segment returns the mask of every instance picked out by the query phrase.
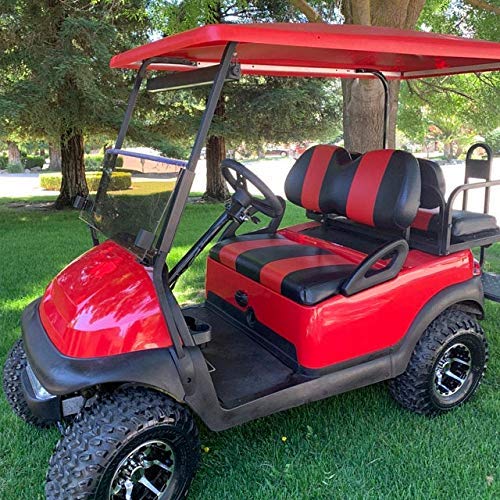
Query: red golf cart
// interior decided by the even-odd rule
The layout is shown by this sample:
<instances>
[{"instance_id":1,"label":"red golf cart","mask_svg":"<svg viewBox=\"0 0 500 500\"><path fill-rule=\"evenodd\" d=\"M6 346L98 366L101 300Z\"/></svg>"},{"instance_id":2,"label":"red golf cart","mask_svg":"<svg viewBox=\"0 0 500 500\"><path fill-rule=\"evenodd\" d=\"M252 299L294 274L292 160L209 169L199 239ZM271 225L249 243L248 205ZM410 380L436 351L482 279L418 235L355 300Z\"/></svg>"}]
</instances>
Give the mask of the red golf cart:
<instances>
[{"instance_id":1,"label":"red golf cart","mask_svg":"<svg viewBox=\"0 0 500 500\"><path fill-rule=\"evenodd\" d=\"M166 266L222 87L246 74L306 77L378 78L385 88L387 129L388 79L407 79L500 69L500 44L433 34L367 27L305 24L207 25L114 56L110 66L138 70L116 146L106 152L103 176L95 199L77 200L91 231L94 247L72 263L50 282L43 296L27 307L22 318L22 339L13 346L4 369L4 391L14 411L25 420L40 427L58 423L63 432L50 461L46 487L47 498L147 499L185 497L196 470L201 450L193 412L215 432L292 407L386 380L397 403L424 416L448 411L470 399L482 380L488 357L486 338L478 321L484 316L482 273L485 248L500 240L500 229L488 210L490 189L500 183L491 179L492 153L485 144L474 145L466 160L466 182L445 199L444 177L438 165L403 151L387 149L384 136L379 150L358 154L333 145L316 145L303 152L291 169L284 188L289 202L304 208L304 223L279 229L286 205L254 173L237 161L226 158L221 165L222 173L235 192L223 213L173 268ZM212 84L189 161L185 162L121 149L141 85L146 78L146 91L154 92ZM173 190L145 197L131 210L128 196L114 196L110 189L117 155L128 155L167 164L176 183ZM172 291L180 276L216 237L207 261L205 303L181 309ZM485 191L485 213L468 212L466 195L461 210L453 209L456 197L473 189ZM269 217L268 226L241 235L241 225L256 220L257 212ZM498 300L498 277L487 275L488 297ZM475 260L470 248L481 248L481 261ZM476 159L473 151L481 148L487 156Z\"/></svg>"}]
</instances>

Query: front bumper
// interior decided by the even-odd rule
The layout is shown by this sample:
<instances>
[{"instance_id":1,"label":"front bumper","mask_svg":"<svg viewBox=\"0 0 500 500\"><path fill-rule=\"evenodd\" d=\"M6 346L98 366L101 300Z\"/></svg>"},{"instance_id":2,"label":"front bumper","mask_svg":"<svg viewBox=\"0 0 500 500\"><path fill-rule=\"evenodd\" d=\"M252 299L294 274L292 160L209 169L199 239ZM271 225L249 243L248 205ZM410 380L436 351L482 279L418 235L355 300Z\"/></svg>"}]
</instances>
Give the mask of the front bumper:
<instances>
[{"instance_id":1,"label":"front bumper","mask_svg":"<svg viewBox=\"0 0 500 500\"><path fill-rule=\"evenodd\" d=\"M22 318L22 333L25 352L34 375L44 389L53 396L64 396L73 395L83 390L105 384L118 383L135 383L152 387L158 388L168 393L178 400L183 400L185 395L170 348L152 349L105 357L89 358L76 358L65 356L54 345L48 336L41 322L39 314L39 304L41 299L37 299L25 308Z\"/></svg>"},{"instance_id":2,"label":"front bumper","mask_svg":"<svg viewBox=\"0 0 500 500\"><path fill-rule=\"evenodd\" d=\"M34 374L29 363L21 375L21 386L24 398L32 414L44 421L60 421L62 418L61 403L61 397L50 393L43 387Z\"/></svg>"}]
</instances>

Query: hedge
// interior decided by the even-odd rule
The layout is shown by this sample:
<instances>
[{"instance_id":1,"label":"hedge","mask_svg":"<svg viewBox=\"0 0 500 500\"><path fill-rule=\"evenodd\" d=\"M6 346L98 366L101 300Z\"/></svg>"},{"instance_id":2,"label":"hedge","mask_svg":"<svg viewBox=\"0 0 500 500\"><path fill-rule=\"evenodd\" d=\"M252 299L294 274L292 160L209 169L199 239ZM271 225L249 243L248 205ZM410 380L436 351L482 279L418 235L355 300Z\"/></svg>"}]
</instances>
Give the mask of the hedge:
<instances>
[{"instance_id":1,"label":"hedge","mask_svg":"<svg viewBox=\"0 0 500 500\"><path fill-rule=\"evenodd\" d=\"M114 172L112 175L108 190L113 191L125 190L130 188L132 184L131 174L126 172ZM61 173L51 173L49 174L42 174L39 176L41 189L42 188L46 190L57 191L60 189L61 181ZM98 187L102 174L97 172L95 173L86 173L87 184L90 191L96 191Z\"/></svg>"}]
</instances>

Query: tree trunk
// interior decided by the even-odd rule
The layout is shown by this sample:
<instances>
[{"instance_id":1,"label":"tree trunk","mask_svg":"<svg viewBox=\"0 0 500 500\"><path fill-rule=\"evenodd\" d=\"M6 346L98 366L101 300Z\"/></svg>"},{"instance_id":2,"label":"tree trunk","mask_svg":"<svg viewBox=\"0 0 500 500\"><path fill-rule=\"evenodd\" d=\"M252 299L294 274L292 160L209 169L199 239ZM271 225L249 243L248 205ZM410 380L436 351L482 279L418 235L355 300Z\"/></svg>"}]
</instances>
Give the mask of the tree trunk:
<instances>
[{"instance_id":1,"label":"tree trunk","mask_svg":"<svg viewBox=\"0 0 500 500\"><path fill-rule=\"evenodd\" d=\"M19 149L16 143L11 141L7 141L8 149L8 164L13 165L17 165L21 164L21 154Z\"/></svg>"},{"instance_id":2,"label":"tree trunk","mask_svg":"<svg viewBox=\"0 0 500 500\"><path fill-rule=\"evenodd\" d=\"M342 80L343 97L343 114L344 144L347 150L364 153L369 150L383 148L383 117L384 99L382 83L377 80L346 79ZM357 24L392 27L413 30L426 0L345 0L342 5L342 11L344 15L346 24ZM400 83L392 80L389 84L390 101L389 99L388 148L394 148L396 141L396 124Z\"/></svg>"},{"instance_id":3,"label":"tree trunk","mask_svg":"<svg viewBox=\"0 0 500 500\"><path fill-rule=\"evenodd\" d=\"M384 148L383 140L384 124L384 95L382 83L377 80L360 80L344 79L342 83L343 95L343 117L344 145L349 151L362 153L371 150ZM396 139L396 126L397 106L399 91L399 82L390 81L389 86L390 97L389 101L388 148L394 148Z\"/></svg>"},{"instance_id":4,"label":"tree trunk","mask_svg":"<svg viewBox=\"0 0 500 500\"><path fill-rule=\"evenodd\" d=\"M61 171L61 148L59 143L49 142L49 166L50 170L55 171Z\"/></svg>"},{"instance_id":5,"label":"tree trunk","mask_svg":"<svg viewBox=\"0 0 500 500\"><path fill-rule=\"evenodd\" d=\"M220 166L221 161L226 157L225 138L218 136L209 136L207 143L207 152L206 156L207 172L207 180L206 191L203 198L210 201L224 201L230 196L227 187L226 182L222 176Z\"/></svg>"},{"instance_id":6,"label":"tree trunk","mask_svg":"<svg viewBox=\"0 0 500 500\"><path fill-rule=\"evenodd\" d=\"M60 209L67 207L72 207L76 196L87 196L89 191L86 183L84 163L84 146L82 130L70 129L61 136L61 160L62 180L60 193L55 203L55 208Z\"/></svg>"},{"instance_id":7,"label":"tree trunk","mask_svg":"<svg viewBox=\"0 0 500 500\"><path fill-rule=\"evenodd\" d=\"M203 198L208 201L225 201L229 196L227 185L221 174L220 163L226 156L225 138L221 136L216 136L212 135L208 137L206 148L206 191ZM211 22L216 23L221 23L223 18L221 2L217 2L209 7L211 14ZM225 112L225 99L222 93L215 109L215 119L223 120Z\"/></svg>"},{"instance_id":8,"label":"tree trunk","mask_svg":"<svg viewBox=\"0 0 500 500\"><path fill-rule=\"evenodd\" d=\"M222 176L220 166L221 161L226 157L226 153L225 138L221 136L216 136L212 135L207 139L206 156L206 167L207 171L206 184L206 191L203 198L210 201L224 201L230 196L227 188L226 182ZM225 111L224 100L224 96L221 95L215 111L215 117L223 119Z\"/></svg>"}]
</instances>

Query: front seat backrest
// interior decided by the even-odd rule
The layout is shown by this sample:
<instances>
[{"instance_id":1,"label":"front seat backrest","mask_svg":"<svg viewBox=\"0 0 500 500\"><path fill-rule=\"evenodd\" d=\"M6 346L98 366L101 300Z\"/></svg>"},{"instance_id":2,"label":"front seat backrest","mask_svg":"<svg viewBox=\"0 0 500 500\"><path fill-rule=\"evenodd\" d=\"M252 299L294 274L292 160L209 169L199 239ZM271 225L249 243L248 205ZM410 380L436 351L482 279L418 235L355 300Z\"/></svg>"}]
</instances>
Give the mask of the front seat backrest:
<instances>
[{"instance_id":1,"label":"front seat backrest","mask_svg":"<svg viewBox=\"0 0 500 500\"><path fill-rule=\"evenodd\" d=\"M420 204L421 181L419 166L416 159L409 153L397 150L379 150L367 152L353 161L349 161L348 153L342 148L336 148L322 175L315 175L313 179L314 192L319 193L318 202L314 209L312 204L303 204L304 196L299 197L297 193L302 193L306 184L304 180L305 175L299 176L301 165L313 163L318 154L309 150L304 153L291 170L285 184L285 191L289 200L308 209L317 211L325 214L332 213L345 216L351 220L363 224L388 229L406 229L413 222Z\"/></svg>"},{"instance_id":2,"label":"front seat backrest","mask_svg":"<svg viewBox=\"0 0 500 500\"><path fill-rule=\"evenodd\" d=\"M290 171L285 182L285 192L288 200L297 205L315 212L330 213L334 210L332 201L329 196L329 186L332 181L332 177L337 169L342 165L351 162L351 158L348 152L344 148L331 145L317 145L306 150L297 160Z\"/></svg>"}]
</instances>

